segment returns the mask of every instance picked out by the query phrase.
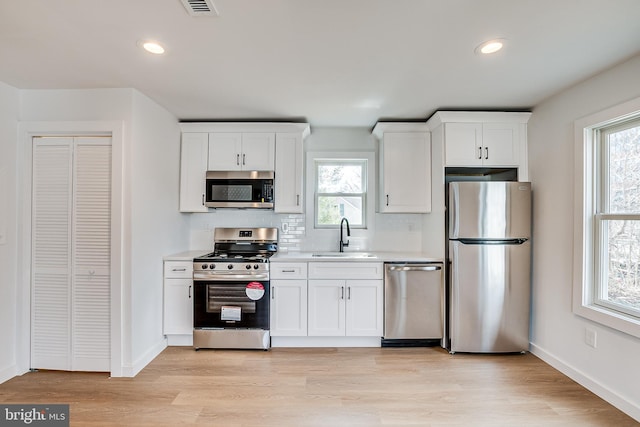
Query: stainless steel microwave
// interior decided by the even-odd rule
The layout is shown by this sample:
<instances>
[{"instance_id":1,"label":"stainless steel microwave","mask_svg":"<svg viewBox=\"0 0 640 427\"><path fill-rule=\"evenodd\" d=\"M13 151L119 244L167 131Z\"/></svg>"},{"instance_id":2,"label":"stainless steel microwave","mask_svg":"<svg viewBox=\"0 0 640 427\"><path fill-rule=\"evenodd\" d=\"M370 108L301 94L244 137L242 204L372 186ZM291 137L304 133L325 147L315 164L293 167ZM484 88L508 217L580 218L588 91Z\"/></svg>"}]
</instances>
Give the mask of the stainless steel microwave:
<instances>
[{"instance_id":1,"label":"stainless steel microwave","mask_svg":"<svg viewBox=\"0 0 640 427\"><path fill-rule=\"evenodd\" d=\"M274 177L275 173L272 171L208 171L206 174L205 206L216 208L247 208L272 209L274 205Z\"/></svg>"}]
</instances>

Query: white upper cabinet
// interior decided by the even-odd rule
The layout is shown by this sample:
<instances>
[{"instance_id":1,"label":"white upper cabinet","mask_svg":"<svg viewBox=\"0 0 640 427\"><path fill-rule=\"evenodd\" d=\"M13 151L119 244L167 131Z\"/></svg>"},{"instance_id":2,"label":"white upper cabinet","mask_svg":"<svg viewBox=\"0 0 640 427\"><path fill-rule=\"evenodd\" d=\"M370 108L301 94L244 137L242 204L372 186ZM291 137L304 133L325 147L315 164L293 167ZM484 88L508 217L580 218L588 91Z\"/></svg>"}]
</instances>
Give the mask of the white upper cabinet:
<instances>
[{"instance_id":1,"label":"white upper cabinet","mask_svg":"<svg viewBox=\"0 0 640 427\"><path fill-rule=\"evenodd\" d=\"M421 123L378 123L373 132L378 137L380 149L378 211L384 213L427 213L431 211L431 150L430 135L425 124Z\"/></svg>"},{"instance_id":2,"label":"white upper cabinet","mask_svg":"<svg viewBox=\"0 0 640 427\"><path fill-rule=\"evenodd\" d=\"M502 167L506 166L517 167L520 163L521 140L519 135L520 127L518 123L488 123L484 124L468 123L444 123L446 166L493 166Z\"/></svg>"},{"instance_id":3,"label":"white upper cabinet","mask_svg":"<svg viewBox=\"0 0 640 427\"><path fill-rule=\"evenodd\" d=\"M303 213L303 134L299 133L276 133L275 168L275 174L276 184L274 189L275 193L275 204L274 211L280 213Z\"/></svg>"},{"instance_id":4,"label":"white upper cabinet","mask_svg":"<svg viewBox=\"0 0 640 427\"><path fill-rule=\"evenodd\" d=\"M208 146L208 133L182 133L181 152L180 185L180 212L205 212L209 209L204 205L205 189L205 180L207 168Z\"/></svg>"},{"instance_id":5,"label":"white upper cabinet","mask_svg":"<svg viewBox=\"0 0 640 427\"><path fill-rule=\"evenodd\" d=\"M204 204L207 171L275 171L274 191L275 195L275 211L279 213L303 213L303 141L311 133L308 123L211 123L181 123L182 136L181 153L180 194L180 212L205 212L209 210Z\"/></svg>"},{"instance_id":6,"label":"white upper cabinet","mask_svg":"<svg viewBox=\"0 0 640 427\"><path fill-rule=\"evenodd\" d=\"M275 133L220 133L209 133L208 170L215 171L234 171L243 170L270 171L274 170L275 164Z\"/></svg>"},{"instance_id":7,"label":"white upper cabinet","mask_svg":"<svg viewBox=\"0 0 640 427\"><path fill-rule=\"evenodd\" d=\"M527 123L531 113L509 112L461 112L442 111L434 114L427 123L432 132L439 130L438 135L442 135L444 139L444 159L446 167L511 167L518 168L518 175L520 180L526 180L528 175L527 160Z\"/></svg>"}]
</instances>

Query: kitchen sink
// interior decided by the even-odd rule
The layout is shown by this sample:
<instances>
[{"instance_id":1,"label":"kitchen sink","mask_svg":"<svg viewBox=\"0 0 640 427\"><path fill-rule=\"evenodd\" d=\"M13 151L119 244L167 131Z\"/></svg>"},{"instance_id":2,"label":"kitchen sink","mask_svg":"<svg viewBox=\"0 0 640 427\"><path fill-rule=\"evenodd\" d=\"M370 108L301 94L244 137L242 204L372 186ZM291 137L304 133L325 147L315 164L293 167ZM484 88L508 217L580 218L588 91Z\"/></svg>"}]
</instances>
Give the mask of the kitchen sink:
<instances>
[{"instance_id":1,"label":"kitchen sink","mask_svg":"<svg viewBox=\"0 0 640 427\"><path fill-rule=\"evenodd\" d=\"M314 253L310 256L321 258L376 258L376 255L370 253L358 252L329 252L325 253Z\"/></svg>"}]
</instances>

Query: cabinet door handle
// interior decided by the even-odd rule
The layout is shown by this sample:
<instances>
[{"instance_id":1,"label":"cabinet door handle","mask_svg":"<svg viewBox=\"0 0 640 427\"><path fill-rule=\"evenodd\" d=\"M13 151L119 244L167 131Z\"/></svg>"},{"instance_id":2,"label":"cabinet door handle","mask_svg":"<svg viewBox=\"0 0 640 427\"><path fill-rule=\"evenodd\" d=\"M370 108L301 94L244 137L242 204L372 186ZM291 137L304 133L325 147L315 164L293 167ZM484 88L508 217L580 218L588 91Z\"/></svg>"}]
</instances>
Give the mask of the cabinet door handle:
<instances>
[{"instance_id":1,"label":"cabinet door handle","mask_svg":"<svg viewBox=\"0 0 640 427\"><path fill-rule=\"evenodd\" d=\"M246 163L246 156L244 153L242 156L243 161L242 159L242 164L245 165Z\"/></svg>"},{"instance_id":2,"label":"cabinet door handle","mask_svg":"<svg viewBox=\"0 0 640 427\"><path fill-rule=\"evenodd\" d=\"M347 299L349 299L350 301L351 297L351 287L347 287L348 292Z\"/></svg>"},{"instance_id":3,"label":"cabinet door handle","mask_svg":"<svg viewBox=\"0 0 640 427\"><path fill-rule=\"evenodd\" d=\"M295 270L291 269L293 270L280 270L284 273L295 273Z\"/></svg>"},{"instance_id":4,"label":"cabinet door handle","mask_svg":"<svg viewBox=\"0 0 640 427\"><path fill-rule=\"evenodd\" d=\"M488 147L485 147L485 159L488 159Z\"/></svg>"},{"instance_id":5,"label":"cabinet door handle","mask_svg":"<svg viewBox=\"0 0 640 427\"><path fill-rule=\"evenodd\" d=\"M482 159L482 147L477 148L479 149L479 154L478 159Z\"/></svg>"},{"instance_id":6,"label":"cabinet door handle","mask_svg":"<svg viewBox=\"0 0 640 427\"><path fill-rule=\"evenodd\" d=\"M188 296L190 300L191 297L191 291L192 285L190 285L188 289Z\"/></svg>"},{"instance_id":7,"label":"cabinet door handle","mask_svg":"<svg viewBox=\"0 0 640 427\"><path fill-rule=\"evenodd\" d=\"M275 298L275 287L274 285L271 289L271 299L274 300Z\"/></svg>"},{"instance_id":8,"label":"cabinet door handle","mask_svg":"<svg viewBox=\"0 0 640 427\"><path fill-rule=\"evenodd\" d=\"M300 196L298 193L296 196L296 206L299 206L300 204Z\"/></svg>"},{"instance_id":9,"label":"cabinet door handle","mask_svg":"<svg viewBox=\"0 0 640 427\"><path fill-rule=\"evenodd\" d=\"M176 272L180 271L182 272L186 271L186 268L173 268L172 271Z\"/></svg>"},{"instance_id":10,"label":"cabinet door handle","mask_svg":"<svg viewBox=\"0 0 640 427\"><path fill-rule=\"evenodd\" d=\"M205 203L205 194L202 194L202 204L204 207Z\"/></svg>"},{"instance_id":11,"label":"cabinet door handle","mask_svg":"<svg viewBox=\"0 0 640 427\"><path fill-rule=\"evenodd\" d=\"M386 198L386 206L389 206L389 196L387 193Z\"/></svg>"},{"instance_id":12,"label":"cabinet door handle","mask_svg":"<svg viewBox=\"0 0 640 427\"><path fill-rule=\"evenodd\" d=\"M240 164L240 154L237 154L237 156L236 163L238 167Z\"/></svg>"},{"instance_id":13,"label":"cabinet door handle","mask_svg":"<svg viewBox=\"0 0 640 427\"><path fill-rule=\"evenodd\" d=\"M341 289L341 298L343 301L344 297L344 286L342 286Z\"/></svg>"}]
</instances>

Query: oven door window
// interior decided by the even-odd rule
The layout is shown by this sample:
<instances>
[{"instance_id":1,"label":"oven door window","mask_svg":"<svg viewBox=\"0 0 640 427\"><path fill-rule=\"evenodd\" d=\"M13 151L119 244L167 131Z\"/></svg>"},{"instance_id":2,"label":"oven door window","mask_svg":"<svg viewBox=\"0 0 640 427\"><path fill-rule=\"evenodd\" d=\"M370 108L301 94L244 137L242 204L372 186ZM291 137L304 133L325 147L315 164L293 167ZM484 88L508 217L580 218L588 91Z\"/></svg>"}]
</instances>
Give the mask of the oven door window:
<instances>
[{"instance_id":1,"label":"oven door window","mask_svg":"<svg viewBox=\"0 0 640 427\"><path fill-rule=\"evenodd\" d=\"M223 313L223 308L236 307L240 309L240 313L256 313L256 302L248 298L244 287L216 284L206 284L207 301L206 308L207 313Z\"/></svg>"},{"instance_id":2,"label":"oven door window","mask_svg":"<svg viewBox=\"0 0 640 427\"><path fill-rule=\"evenodd\" d=\"M194 283L194 328L254 328L269 329L269 306L270 302L268 281L252 282L232 282L228 281L220 282L195 282ZM259 283L264 293L257 299L252 299L249 295L256 298L255 293L251 291L251 284L255 285Z\"/></svg>"}]
</instances>

